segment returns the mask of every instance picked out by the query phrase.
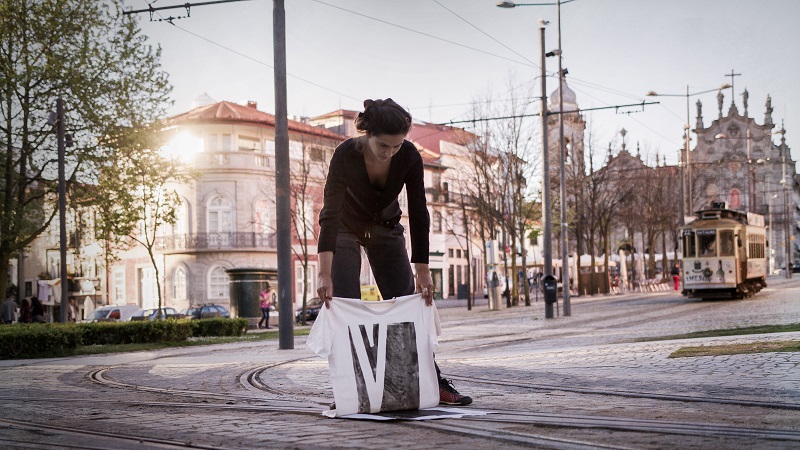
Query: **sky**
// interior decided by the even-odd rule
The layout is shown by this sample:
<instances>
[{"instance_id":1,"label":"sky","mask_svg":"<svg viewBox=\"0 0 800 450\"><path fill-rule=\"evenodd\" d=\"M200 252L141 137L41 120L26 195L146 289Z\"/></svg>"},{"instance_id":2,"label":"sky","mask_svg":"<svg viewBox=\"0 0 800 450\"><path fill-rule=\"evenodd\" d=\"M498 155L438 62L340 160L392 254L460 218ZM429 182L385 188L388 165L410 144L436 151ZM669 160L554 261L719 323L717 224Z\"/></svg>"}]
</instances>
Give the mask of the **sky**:
<instances>
[{"instance_id":1,"label":"sky","mask_svg":"<svg viewBox=\"0 0 800 450\"><path fill-rule=\"evenodd\" d=\"M623 127L629 150L639 145L645 159L665 154L667 163L676 164L687 114L685 94L711 90L731 81L731 71L742 75L733 77L733 91L726 89L723 113L727 113L732 96L742 114L742 91L749 90L749 115L762 125L767 95L772 95L773 122L784 125L793 160L800 157L800 27L800 0L574 0L561 5L561 31L563 66L568 70L567 81L581 108L596 108L654 101L660 104L583 112L593 141L604 151L610 143L618 150ZM363 99L390 97L410 110L414 118L438 124L467 119L471 103L490 94L498 100L506 99L510 86L524 87L534 103L530 112L538 112L540 62L539 19L546 19L546 50L558 48L557 6L521 6L511 9L498 8L494 0L285 0L289 115L312 117L339 109L361 110ZM191 7L190 17L169 22L157 20L186 14L185 9L159 11L151 22L147 13L139 14L141 27L152 43L162 47L162 64L173 86L171 115L190 110L192 101L205 92L216 101L256 101L260 110L274 114L272 0L249 1ZM695 127L696 101L701 99L706 128L718 116L716 92L690 96L690 124ZM183 4L176 0L124 0L131 9ZM547 96L557 88L557 58L547 58ZM646 97L648 91L679 95L675 97Z\"/></svg>"}]
</instances>

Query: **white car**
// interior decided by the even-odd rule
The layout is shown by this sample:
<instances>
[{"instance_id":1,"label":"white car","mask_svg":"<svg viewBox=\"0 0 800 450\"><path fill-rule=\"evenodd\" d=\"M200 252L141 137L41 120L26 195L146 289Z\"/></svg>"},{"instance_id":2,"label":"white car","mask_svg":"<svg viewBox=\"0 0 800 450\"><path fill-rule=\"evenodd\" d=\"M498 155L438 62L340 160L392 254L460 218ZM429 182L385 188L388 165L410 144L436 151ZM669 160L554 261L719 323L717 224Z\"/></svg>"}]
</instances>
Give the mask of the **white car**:
<instances>
[{"instance_id":1,"label":"white car","mask_svg":"<svg viewBox=\"0 0 800 450\"><path fill-rule=\"evenodd\" d=\"M102 322L125 321L129 321L133 314L140 310L139 305L130 304L126 305L111 305L100 307L95 310L84 320L81 322Z\"/></svg>"}]
</instances>

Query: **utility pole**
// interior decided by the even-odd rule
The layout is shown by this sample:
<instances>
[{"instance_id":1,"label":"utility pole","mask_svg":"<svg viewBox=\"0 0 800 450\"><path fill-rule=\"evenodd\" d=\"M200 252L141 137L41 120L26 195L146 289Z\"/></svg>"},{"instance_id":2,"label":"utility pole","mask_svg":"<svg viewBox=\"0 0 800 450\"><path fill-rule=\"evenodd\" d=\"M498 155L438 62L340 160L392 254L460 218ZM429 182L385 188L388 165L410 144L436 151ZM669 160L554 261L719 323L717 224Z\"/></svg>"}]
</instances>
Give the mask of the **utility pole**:
<instances>
[{"instance_id":1,"label":"utility pole","mask_svg":"<svg viewBox=\"0 0 800 450\"><path fill-rule=\"evenodd\" d=\"M541 68L541 72L540 76L541 82L541 124L542 146L542 179L542 189L543 195L542 216L544 225L543 236L543 264L544 276L552 276L552 255L550 197L550 183L547 129L546 78L546 69L545 28L543 22L540 22ZM552 304L545 302L545 318L552 318L554 317Z\"/></svg>"},{"instance_id":2,"label":"utility pole","mask_svg":"<svg viewBox=\"0 0 800 450\"><path fill-rule=\"evenodd\" d=\"M57 136L58 158L58 193L60 241L60 282L61 288L60 311L60 322L67 323L68 294L67 269L66 258L67 248L66 213L66 191L65 168L65 143L64 104L63 99L59 97L56 102L57 104Z\"/></svg>"},{"instance_id":3,"label":"utility pole","mask_svg":"<svg viewBox=\"0 0 800 450\"><path fill-rule=\"evenodd\" d=\"M291 241L290 177L289 142L288 130L285 20L284 0L274 0L273 15L274 75L275 103L275 141L277 232L279 324L279 349L294 349L294 323L292 311L292 292Z\"/></svg>"},{"instance_id":4,"label":"utility pole","mask_svg":"<svg viewBox=\"0 0 800 450\"><path fill-rule=\"evenodd\" d=\"M561 236L562 282L563 310L564 316L571 316L570 297L570 285L568 255L568 228L566 210L566 188L565 165L566 155L564 141L564 128L563 119L564 115L563 106L563 84L564 76L562 64L561 24L560 15L561 0L558 0L557 5L558 47L559 87L559 143L560 165L560 204ZM577 274L574 275L577 281ZM575 258L579 258L578 254Z\"/></svg>"}]
</instances>

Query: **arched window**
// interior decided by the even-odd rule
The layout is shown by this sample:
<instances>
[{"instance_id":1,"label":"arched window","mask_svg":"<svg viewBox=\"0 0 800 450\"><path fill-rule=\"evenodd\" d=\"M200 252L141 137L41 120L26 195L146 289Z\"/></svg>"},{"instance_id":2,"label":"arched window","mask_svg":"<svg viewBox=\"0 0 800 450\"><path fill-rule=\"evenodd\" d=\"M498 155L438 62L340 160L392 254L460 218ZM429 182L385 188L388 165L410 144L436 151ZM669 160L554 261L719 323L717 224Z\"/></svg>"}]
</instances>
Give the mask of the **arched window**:
<instances>
[{"instance_id":1,"label":"arched window","mask_svg":"<svg viewBox=\"0 0 800 450\"><path fill-rule=\"evenodd\" d=\"M181 204L177 207L176 216L176 221L173 225L173 235L185 235L189 233L189 206L188 202L185 198L181 198Z\"/></svg>"},{"instance_id":2,"label":"arched window","mask_svg":"<svg viewBox=\"0 0 800 450\"><path fill-rule=\"evenodd\" d=\"M183 268L180 267L175 270L173 280L173 299L187 299L187 282L186 273Z\"/></svg>"},{"instance_id":3,"label":"arched window","mask_svg":"<svg viewBox=\"0 0 800 450\"><path fill-rule=\"evenodd\" d=\"M216 195L208 201L208 232L212 233L227 232L232 231L232 203L226 198L220 195Z\"/></svg>"},{"instance_id":4,"label":"arched window","mask_svg":"<svg viewBox=\"0 0 800 450\"><path fill-rule=\"evenodd\" d=\"M220 301L227 301L229 297L229 278L224 268L220 267L216 267L209 272L209 280L208 299L215 302Z\"/></svg>"},{"instance_id":5,"label":"arched window","mask_svg":"<svg viewBox=\"0 0 800 450\"><path fill-rule=\"evenodd\" d=\"M233 222L233 205L228 199L220 195L216 195L209 200L207 210L207 223L208 239L209 245L216 246L223 246L228 245L232 242Z\"/></svg>"}]
</instances>

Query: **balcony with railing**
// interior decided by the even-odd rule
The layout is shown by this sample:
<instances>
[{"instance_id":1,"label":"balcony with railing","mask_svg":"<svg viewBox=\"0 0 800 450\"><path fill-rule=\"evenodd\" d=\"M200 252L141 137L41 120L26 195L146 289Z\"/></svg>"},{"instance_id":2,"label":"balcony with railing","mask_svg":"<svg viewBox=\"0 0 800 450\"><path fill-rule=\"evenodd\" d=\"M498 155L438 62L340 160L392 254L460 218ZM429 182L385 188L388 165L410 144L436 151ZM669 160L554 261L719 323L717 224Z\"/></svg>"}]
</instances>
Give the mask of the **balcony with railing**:
<instances>
[{"instance_id":1,"label":"balcony with railing","mask_svg":"<svg viewBox=\"0 0 800 450\"><path fill-rule=\"evenodd\" d=\"M236 232L218 232L214 233L179 234L159 237L156 242L156 250L166 253L201 252L219 250L257 250L261 251L277 249L276 240L276 233Z\"/></svg>"}]
</instances>

